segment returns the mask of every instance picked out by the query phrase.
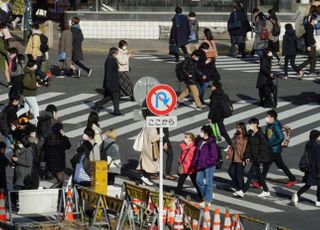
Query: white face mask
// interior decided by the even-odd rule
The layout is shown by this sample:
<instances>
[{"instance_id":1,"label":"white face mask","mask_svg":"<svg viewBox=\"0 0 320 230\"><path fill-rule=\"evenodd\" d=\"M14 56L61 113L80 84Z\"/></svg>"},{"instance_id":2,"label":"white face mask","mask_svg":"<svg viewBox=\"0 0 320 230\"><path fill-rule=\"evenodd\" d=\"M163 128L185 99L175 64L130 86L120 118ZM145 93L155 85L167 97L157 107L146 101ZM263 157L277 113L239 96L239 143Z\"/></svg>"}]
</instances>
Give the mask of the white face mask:
<instances>
[{"instance_id":1,"label":"white face mask","mask_svg":"<svg viewBox=\"0 0 320 230\"><path fill-rule=\"evenodd\" d=\"M122 49L125 50L127 49L127 46L123 46Z\"/></svg>"},{"instance_id":2,"label":"white face mask","mask_svg":"<svg viewBox=\"0 0 320 230\"><path fill-rule=\"evenodd\" d=\"M36 133L35 132L31 132L33 133L30 133L30 137L36 138L34 137L36 137Z\"/></svg>"},{"instance_id":3,"label":"white face mask","mask_svg":"<svg viewBox=\"0 0 320 230\"><path fill-rule=\"evenodd\" d=\"M202 131L200 134L201 139L202 138L204 138L204 133Z\"/></svg>"},{"instance_id":4,"label":"white face mask","mask_svg":"<svg viewBox=\"0 0 320 230\"><path fill-rule=\"evenodd\" d=\"M21 149L24 147L23 144L19 143L21 144L18 144L18 147Z\"/></svg>"},{"instance_id":5,"label":"white face mask","mask_svg":"<svg viewBox=\"0 0 320 230\"><path fill-rule=\"evenodd\" d=\"M12 125L11 128L12 131L15 131L16 130L16 126Z\"/></svg>"},{"instance_id":6,"label":"white face mask","mask_svg":"<svg viewBox=\"0 0 320 230\"><path fill-rule=\"evenodd\" d=\"M89 140L89 138L87 134L83 134L82 138L84 139L82 140Z\"/></svg>"}]
</instances>

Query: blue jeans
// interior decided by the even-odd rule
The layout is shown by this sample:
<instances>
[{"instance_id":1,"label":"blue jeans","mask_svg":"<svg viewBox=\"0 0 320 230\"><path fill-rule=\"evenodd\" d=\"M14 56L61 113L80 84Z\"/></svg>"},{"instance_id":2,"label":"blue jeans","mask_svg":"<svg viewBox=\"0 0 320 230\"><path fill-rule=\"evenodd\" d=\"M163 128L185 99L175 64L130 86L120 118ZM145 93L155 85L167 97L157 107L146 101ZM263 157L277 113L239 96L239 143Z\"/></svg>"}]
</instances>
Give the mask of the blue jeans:
<instances>
[{"instance_id":1,"label":"blue jeans","mask_svg":"<svg viewBox=\"0 0 320 230\"><path fill-rule=\"evenodd\" d=\"M260 60L262 59L263 55L263 49L255 49L257 55L259 56Z\"/></svg>"},{"instance_id":2,"label":"blue jeans","mask_svg":"<svg viewBox=\"0 0 320 230\"><path fill-rule=\"evenodd\" d=\"M197 86L199 90L199 96L200 100L204 100L203 99L205 93L205 89L206 90L210 82L204 82L200 83L197 83Z\"/></svg>"},{"instance_id":3,"label":"blue jeans","mask_svg":"<svg viewBox=\"0 0 320 230\"><path fill-rule=\"evenodd\" d=\"M197 172L196 179L197 184L203 198L205 202L211 202L213 198L213 179L215 168L215 166L211 166L213 167L207 168ZM205 178L205 182L204 180Z\"/></svg>"}]
</instances>

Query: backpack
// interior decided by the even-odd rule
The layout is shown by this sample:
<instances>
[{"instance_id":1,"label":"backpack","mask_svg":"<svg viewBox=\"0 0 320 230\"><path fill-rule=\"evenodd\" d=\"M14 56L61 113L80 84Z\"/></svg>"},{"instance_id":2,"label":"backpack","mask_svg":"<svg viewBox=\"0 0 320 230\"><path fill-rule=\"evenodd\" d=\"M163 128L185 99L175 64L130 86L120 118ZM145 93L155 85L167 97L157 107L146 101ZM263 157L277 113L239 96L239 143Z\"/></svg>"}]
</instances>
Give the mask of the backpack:
<instances>
[{"instance_id":1,"label":"backpack","mask_svg":"<svg viewBox=\"0 0 320 230\"><path fill-rule=\"evenodd\" d=\"M113 141L111 142L105 147L105 142L102 143L100 152L101 156L100 155L101 159L102 160L107 160L107 156L109 155L108 152L109 148L114 144L116 143Z\"/></svg>"},{"instance_id":2,"label":"backpack","mask_svg":"<svg viewBox=\"0 0 320 230\"><path fill-rule=\"evenodd\" d=\"M261 29L260 34L260 40L268 40L269 38L269 32L265 24Z\"/></svg>"},{"instance_id":3,"label":"backpack","mask_svg":"<svg viewBox=\"0 0 320 230\"><path fill-rule=\"evenodd\" d=\"M301 157L300 161L299 162L299 167L300 171L304 172L308 172L309 171L311 167L311 163L309 154L307 150L306 150Z\"/></svg>"},{"instance_id":4,"label":"backpack","mask_svg":"<svg viewBox=\"0 0 320 230\"><path fill-rule=\"evenodd\" d=\"M225 93L222 97L221 104L221 114L223 118L227 118L231 116L233 112L233 106L229 98Z\"/></svg>"},{"instance_id":5,"label":"backpack","mask_svg":"<svg viewBox=\"0 0 320 230\"><path fill-rule=\"evenodd\" d=\"M35 34L32 36L37 35L40 37L40 51L43 53L47 52L49 49L48 43L48 39L47 36L46 36L43 34Z\"/></svg>"},{"instance_id":6,"label":"backpack","mask_svg":"<svg viewBox=\"0 0 320 230\"><path fill-rule=\"evenodd\" d=\"M186 79L186 75L183 71L183 67L185 63L185 60L181 62L176 64L175 73L176 71L176 76L179 81L184 81Z\"/></svg>"},{"instance_id":7,"label":"backpack","mask_svg":"<svg viewBox=\"0 0 320 230\"><path fill-rule=\"evenodd\" d=\"M282 125L282 131L284 136L284 140L281 144L282 149L283 148L287 148L289 144L291 136L291 131L292 131L290 127L286 125Z\"/></svg>"},{"instance_id":8,"label":"backpack","mask_svg":"<svg viewBox=\"0 0 320 230\"><path fill-rule=\"evenodd\" d=\"M273 23L271 20L270 22L272 23L273 27L271 33L273 36L279 36L281 31L281 29L278 23L279 22Z\"/></svg>"}]
</instances>

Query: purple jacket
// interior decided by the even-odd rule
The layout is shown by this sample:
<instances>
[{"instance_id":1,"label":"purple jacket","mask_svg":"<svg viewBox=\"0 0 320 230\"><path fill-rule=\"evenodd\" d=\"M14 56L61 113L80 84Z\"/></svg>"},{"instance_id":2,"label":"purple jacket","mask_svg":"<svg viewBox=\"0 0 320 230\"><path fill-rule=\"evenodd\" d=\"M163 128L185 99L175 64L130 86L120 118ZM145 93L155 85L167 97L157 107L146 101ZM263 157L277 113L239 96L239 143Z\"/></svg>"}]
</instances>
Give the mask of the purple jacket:
<instances>
[{"instance_id":1,"label":"purple jacket","mask_svg":"<svg viewBox=\"0 0 320 230\"><path fill-rule=\"evenodd\" d=\"M199 171L203 169L209 168L215 165L216 162L218 158L218 154L217 149L214 138L210 137L207 142L202 145L203 141L200 137L198 137L196 143L197 143L197 147L193 162L194 167Z\"/></svg>"}]
</instances>

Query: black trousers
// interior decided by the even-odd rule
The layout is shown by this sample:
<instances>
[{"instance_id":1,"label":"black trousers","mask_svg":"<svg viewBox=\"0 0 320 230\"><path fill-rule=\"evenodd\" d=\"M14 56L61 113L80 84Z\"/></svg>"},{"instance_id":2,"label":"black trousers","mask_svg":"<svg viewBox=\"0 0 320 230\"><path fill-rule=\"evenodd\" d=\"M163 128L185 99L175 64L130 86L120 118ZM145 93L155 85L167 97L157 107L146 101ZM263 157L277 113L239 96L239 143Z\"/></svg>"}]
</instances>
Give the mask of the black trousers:
<instances>
[{"instance_id":1,"label":"black trousers","mask_svg":"<svg viewBox=\"0 0 320 230\"><path fill-rule=\"evenodd\" d=\"M120 103L120 92L112 92L111 95L105 94L103 99L95 103L95 107L100 108L111 100L112 100L114 109L114 113L120 113L119 105Z\"/></svg>"},{"instance_id":2,"label":"black trousers","mask_svg":"<svg viewBox=\"0 0 320 230\"><path fill-rule=\"evenodd\" d=\"M247 175L247 180L242 190L244 192L246 192L250 186L250 184L255 174L257 178L259 183L262 185L263 189L263 191L268 192L269 190L265 181L265 178L262 176L260 168L260 165L256 163L252 163L251 167Z\"/></svg>"},{"instance_id":3,"label":"black trousers","mask_svg":"<svg viewBox=\"0 0 320 230\"><path fill-rule=\"evenodd\" d=\"M168 147L167 151L164 152L167 154L166 163L166 170L165 168L166 175L172 174L171 173L173 161L173 151L172 146L170 141L167 143Z\"/></svg>"},{"instance_id":4,"label":"black trousers","mask_svg":"<svg viewBox=\"0 0 320 230\"><path fill-rule=\"evenodd\" d=\"M298 197L300 197L300 196L311 188L311 185L309 185L305 184L304 186L299 189L297 193ZM318 184L317 189L316 197L317 195L317 201L320 202L320 187Z\"/></svg>"},{"instance_id":5,"label":"black trousers","mask_svg":"<svg viewBox=\"0 0 320 230\"><path fill-rule=\"evenodd\" d=\"M279 47L278 43L276 46L276 42L271 41L273 40L268 40L268 47L272 52L273 56L277 58L278 61L280 58L277 53L279 50L278 46Z\"/></svg>"},{"instance_id":6,"label":"black trousers","mask_svg":"<svg viewBox=\"0 0 320 230\"><path fill-rule=\"evenodd\" d=\"M87 67L82 63L78 60L73 60L74 64L75 64L84 70L88 73L90 70L91 69Z\"/></svg>"},{"instance_id":7,"label":"black trousers","mask_svg":"<svg viewBox=\"0 0 320 230\"><path fill-rule=\"evenodd\" d=\"M300 70L298 67L295 63L295 60L296 56L285 56L284 69L284 75L287 76L288 74L288 65L290 60L290 64L294 71L296 71L298 74Z\"/></svg>"},{"instance_id":8,"label":"black trousers","mask_svg":"<svg viewBox=\"0 0 320 230\"><path fill-rule=\"evenodd\" d=\"M244 167L242 163L232 162L231 163L229 167L228 172L228 173L231 178L234 185L237 191L243 188L244 182Z\"/></svg>"},{"instance_id":9,"label":"black trousers","mask_svg":"<svg viewBox=\"0 0 320 230\"><path fill-rule=\"evenodd\" d=\"M232 144L232 142L228 133L223 122L223 119L219 119L216 121L215 122L217 125L219 129L221 136L223 136L228 144L229 145L231 146Z\"/></svg>"},{"instance_id":10,"label":"black trousers","mask_svg":"<svg viewBox=\"0 0 320 230\"><path fill-rule=\"evenodd\" d=\"M307 66L310 65L310 73L315 73L316 63L316 46L313 46L312 45L310 53L309 51L307 52L308 58L308 59L301 64L300 64L298 68L301 70Z\"/></svg>"},{"instance_id":11,"label":"black trousers","mask_svg":"<svg viewBox=\"0 0 320 230\"><path fill-rule=\"evenodd\" d=\"M186 55L188 54L188 51L185 45L183 45L179 47L181 48L181 49L185 56ZM177 58L178 60L179 56L179 52L178 54L175 54L175 58Z\"/></svg>"},{"instance_id":12,"label":"black trousers","mask_svg":"<svg viewBox=\"0 0 320 230\"><path fill-rule=\"evenodd\" d=\"M271 153L270 160L268 163L264 163L263 166L263 170L262 174L264 179L265 179L271 165L274 162L278 168L282 170L288 177L290 181L296 181L296 177L293 175L285 164L280 153Z\"/></svg>"},{"instance_id":13,"label":"black trousers","mask_svg":"<svg viewBox=\"0 0 320 230\"><path fill-rule=\"evenodd\" d=\"M176 195L183 195L182 188L183 190L183 186L185 182L185 181L187 178L189 176L193 184L197 191L198 195L199 198L202 199L202 196L200 191L196 182L196 176L197 174L195 173L193 174L181 174L178 179L178 184L176 190Z\"/></svg>"}]
</instances>

